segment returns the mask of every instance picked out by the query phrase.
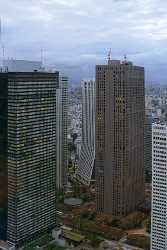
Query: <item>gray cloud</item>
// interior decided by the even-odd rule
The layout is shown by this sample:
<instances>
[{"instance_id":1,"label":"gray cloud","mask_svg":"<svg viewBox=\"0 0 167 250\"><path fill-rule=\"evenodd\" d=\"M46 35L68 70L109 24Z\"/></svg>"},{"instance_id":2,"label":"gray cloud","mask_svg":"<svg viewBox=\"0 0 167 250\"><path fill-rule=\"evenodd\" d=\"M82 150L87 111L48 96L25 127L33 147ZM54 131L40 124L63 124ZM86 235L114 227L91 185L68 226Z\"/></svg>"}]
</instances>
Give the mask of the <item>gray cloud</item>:
<instances>
[{"instance_id":1,"label":"gray cloud","mask_svg":"<svg viewBox=\"0 0 167 250\"><path fill-rule=\"evenodd\" d=\"M32 59L36 60L40 58L40 49L44 47L44 56L46 64L59 68L70 75L75 83L83 77L93 76L95 64L105 62L108 49L111 47L113 56L120 58L126 53L133 62L146 66L146 75L148 81L160 81L164 82L167 80L166 71L166 63L167 21L167 4L166 0L149 0L107 0L103 1L99 0L42 0L0 0L0 13L3 23L3 42L6 48L6 56L26 59Z\"/></svg>"}]
</instances>

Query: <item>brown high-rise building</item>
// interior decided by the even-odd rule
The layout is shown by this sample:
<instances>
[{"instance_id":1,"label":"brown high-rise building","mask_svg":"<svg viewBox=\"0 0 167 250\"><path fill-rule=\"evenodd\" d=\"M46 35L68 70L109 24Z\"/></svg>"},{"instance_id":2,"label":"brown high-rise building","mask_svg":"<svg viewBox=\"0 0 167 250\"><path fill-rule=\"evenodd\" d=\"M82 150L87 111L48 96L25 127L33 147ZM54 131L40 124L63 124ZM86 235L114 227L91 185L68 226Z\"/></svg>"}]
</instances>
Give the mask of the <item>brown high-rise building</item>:
<instances>
[{"instance_id":1,"label":"brown high-rise building","mask_svg":"<svg viewBox=\"0 0 167 250\"><path fill-rule=\"evenodd\" d=\"M134 211L139 204L144 201L144 120L145 116L144 89L144 67L133 66L132 62L113 60L108 59L108 65L97 65L96 68L96 149L96 158L95 162L96 166L96 204L98 212L103 212L110 213L116 216L122 216Z\"/></svg>"}]
</instances>

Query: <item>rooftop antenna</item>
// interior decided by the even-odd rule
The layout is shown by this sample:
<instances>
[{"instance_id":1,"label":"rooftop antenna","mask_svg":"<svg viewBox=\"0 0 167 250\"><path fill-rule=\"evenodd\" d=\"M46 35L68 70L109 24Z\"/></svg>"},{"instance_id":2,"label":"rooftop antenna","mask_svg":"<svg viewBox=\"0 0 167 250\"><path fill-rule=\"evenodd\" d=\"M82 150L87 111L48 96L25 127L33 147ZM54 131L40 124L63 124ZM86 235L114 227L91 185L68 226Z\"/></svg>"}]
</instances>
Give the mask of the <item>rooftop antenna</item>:
<instances>
[{"instance_id":1,"label":"rooftop antenna","mask_svg":"<svg viewBox=\"0 0 167 250\"><path fill-rule=\"evenodd\" d=\"M124 61L127 62L127 55L125 53L124 57Z\"/></svg>"},{"instance_id":2,"label":"rooftop antenna","mask_svg":"<svg viewBox=\"0 0 167 250\"><path fill-rule=\"evenodd\" d=\"M111 47L108 53L108 61L112 60L111 59Z\"/></svg>"},{"instance_id":3,"label":"rooftop antenna","mask_svg":"<svg viewBox=\"0 0 167 250\"><path fill-rule=\"evenodd\" d=\"M41 48L41 63L43 67L43 59L44 61L43 55L43 51L44 53L43 48Z\"/></svg>"},{"instance_id":4,"label":"rooftop antenna","mask_svg":"<svg viewBox=\"0 0 167 250\"><path fill-rule=\"evenodd\" d=\"M3 59L4 61L5 55L5 47L2 43L2 49Z\"/></svg>"},{"instance_id":5,"label":"rooftop antenna","mask_svg":"<svg viewBox=\"0 0 167 250\"><path fill-rule=\"evenodd\" d=\"M1 16L0 19L0 44L2 41L2 25Z\"/></svg>"},{"instance_id":6,"label":"rooftop antenna","mask_svg":"<svg viewBox=\"0 0 167 250\"><path fill-rule=\"evenodd\" d=\"M2 40L2 20L0 16L0 46L2 50L2 61L4 61L5 55L5 47Z\"/></svg>"}]
</instances>

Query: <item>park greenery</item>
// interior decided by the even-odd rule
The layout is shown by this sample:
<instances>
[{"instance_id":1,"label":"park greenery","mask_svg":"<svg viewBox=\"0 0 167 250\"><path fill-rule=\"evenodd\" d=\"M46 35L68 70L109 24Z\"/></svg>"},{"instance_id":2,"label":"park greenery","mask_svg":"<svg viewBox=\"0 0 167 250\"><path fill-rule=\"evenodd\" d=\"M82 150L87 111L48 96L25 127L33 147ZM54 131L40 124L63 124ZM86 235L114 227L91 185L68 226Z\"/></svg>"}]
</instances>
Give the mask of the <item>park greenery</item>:
<instances>
[{"instance_id":1,"label":"park greenery","mask_svg":"<svg viewBox=\"0 0 167 250\"><path fill-rule=\"evenodd\" d=\"M149 217L146 224L146 229L147 233L149 233L150 235L151 231L151 217Z\"/></svg>"},{"instance_id":2,"label":"park greenery","mask_svg":"<svg viewBox=\"0 0 167 250\"><path fill-rule=\"evenodd\" d=\"M100 243L99 237L118 241L123 237L128 235L128 238L127 243L133 245L137 247L142 247L148 250L149 243L150 241L147 237L139 235L139 237L131 237L128 233L129 230L133 230L144 229L150 234L150 213L143 210L134 212L123 218L119 217L112 216L111 214L101 213L100 214L96 212L95 203L95 194L94 189L84 186L79 183L74 179L71 179L71 192L64 193L62 192L59 193L58 198L59 204L61 207L60 211L64 212L63 213L62 223L72 228L74 232L78 232L84 234L86 238L92 247L98 246ZM73 197L82 199L82 205L78 207L71 207L64 204L64 199Z\"/></svg>"},{"instance_id":3,"label":"park greenery","mask_svg":"<svg viewBox=\"0 0 167 250\"><path fill-rule=\"evenodd\" d=\"M102 241L96 234L92 233L93 234L89 234L87 237L87 239L88 239L91 246L96 248L99 247L99 246Z\"/></svg>"},{"instance_id":4,"label":"park greenery","mask_svg":"<svg viewBox=\"0 0 167 250\"><path fill-rule=\"evenodd\" d=\"M55 243L51 243L53 244L50 244L43 248L43 250L65 250L66 248L60 246L56 246Z\"/></svg>"}]
</instances>

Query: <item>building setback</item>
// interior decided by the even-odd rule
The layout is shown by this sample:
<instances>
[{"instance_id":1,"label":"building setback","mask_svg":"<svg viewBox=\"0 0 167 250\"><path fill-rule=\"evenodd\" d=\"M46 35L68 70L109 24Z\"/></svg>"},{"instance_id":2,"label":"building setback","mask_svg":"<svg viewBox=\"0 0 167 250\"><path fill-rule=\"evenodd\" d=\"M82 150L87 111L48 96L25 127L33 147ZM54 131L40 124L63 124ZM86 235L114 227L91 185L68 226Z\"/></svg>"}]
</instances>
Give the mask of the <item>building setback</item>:
<instances>
[{"instance_id":1,"label":"building setback","mask_svg":"<svg viewBox=\"0 0 167 250\"><path fill-rule=\"evenodd\" d=\"M94 172L95 152L95 100L96 102L95 95L95 82L91 80L89 81L82 81L82 141L80 157L78 170L76 175L78 180L82 183L89 186Z\"/></svg>"},{"instance_id":2,"label":"building setback","mask_svg":"<svg viewBox=\"0 0 167 250\"><path fill-rule=\"evenodd\" d=\"M7 237L8 241L14 243L17 247L25 241L38 234L55 226L55 220L56 212L55 208L56 202L56 89L58 85L59 73L44 73L40 72L28 73L20 73L0 73L0 110L1 114L0 119L0 157L1 163L0 170L0 184L3 179L3 185L1 185L0 206L7 210Z\"/></svg>"},{"instance_id":3,"label":"building setback","mask_svg":"<svg viewBox=\"0 0 167 250\"><path fill-rule=\"evenodd\" d=\"M167 124L160 123L156 123L152 125L152 205L151 238L151 250L167 250L167 225L166 221L167 215Z\"/></svg>"},{"instance_id":4,"label":"building setback","mask_svg":"<svg viewBox=\"0 0 167 250\"><path fill-rule=\"evenodd\" d=\"M144 126L145 112L144 89L144 67L133 66L132 62L113 60L108 59L108 65L96 65L96 135L95 150L96 194L96 207L99 212L103 212L110 213L116 216L122 216L134 211L139 204L143 202L144 198Z\"/></svg>"},{"instance_id":5,"label":"building setback","mask_svg":"<svg viewBox=\"0 0 167 250\"><path fill-rule=\"evenodd\" d=\"M59 78L59 85L57 90L57 94L56 101L57 102L56 107L56 128L57 138L56 145L57 143L56 149L57 147L56 154L57 154L56 161L56 170L57 168L56 175L56 185L58 190L60 190L65 189L65 188L67 184L67 179L68 151L67 139L68 119L68 78L60 75Z\"/></svg>"}]
</instances>

